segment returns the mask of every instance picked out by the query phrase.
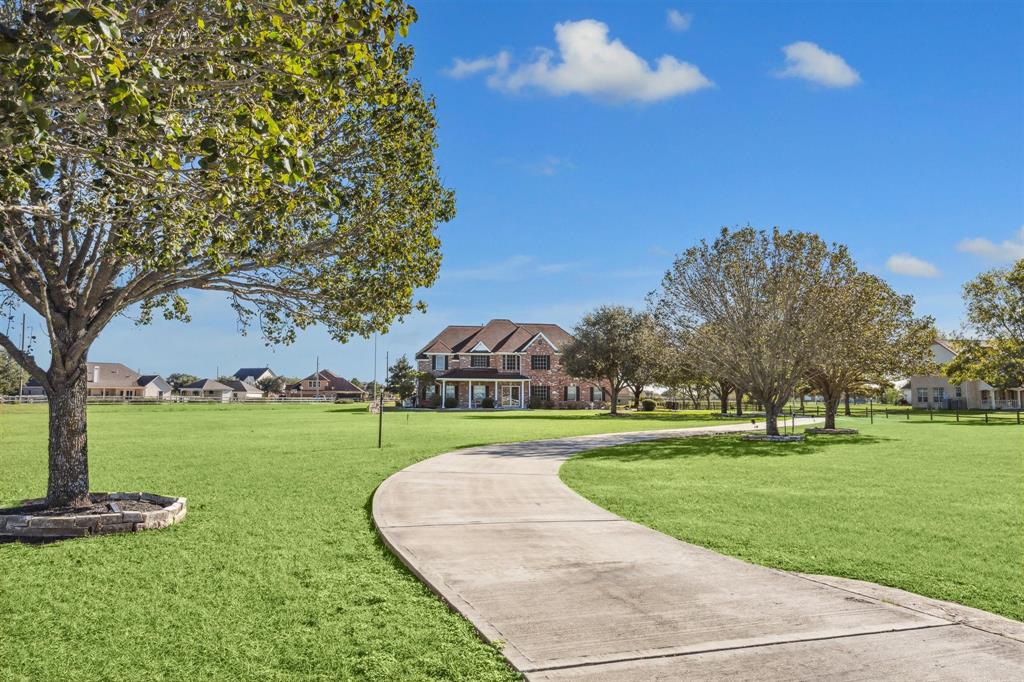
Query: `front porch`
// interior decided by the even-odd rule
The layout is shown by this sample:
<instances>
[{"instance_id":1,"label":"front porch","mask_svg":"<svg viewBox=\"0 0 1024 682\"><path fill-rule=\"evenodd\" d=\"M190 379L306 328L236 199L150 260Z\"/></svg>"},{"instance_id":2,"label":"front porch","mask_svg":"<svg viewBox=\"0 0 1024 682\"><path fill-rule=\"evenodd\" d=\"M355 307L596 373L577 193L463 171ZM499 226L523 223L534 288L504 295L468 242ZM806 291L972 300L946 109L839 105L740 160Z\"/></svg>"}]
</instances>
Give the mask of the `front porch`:
<instances>
[{"instance_id":1,"label":"front porch","mask_svg":"<svg viewBox=\"0 0 1024 682\"><path fill-rule=\"evenodd\" d=\"M455 370L447 374L435 378L432 384L424 387L422 405L430 404L441 409L476 409L485 407L492 407L498 409L523 409L529 406L530 378L517 373L505 373L481 371Z\"/></svg>"}]
</instances>

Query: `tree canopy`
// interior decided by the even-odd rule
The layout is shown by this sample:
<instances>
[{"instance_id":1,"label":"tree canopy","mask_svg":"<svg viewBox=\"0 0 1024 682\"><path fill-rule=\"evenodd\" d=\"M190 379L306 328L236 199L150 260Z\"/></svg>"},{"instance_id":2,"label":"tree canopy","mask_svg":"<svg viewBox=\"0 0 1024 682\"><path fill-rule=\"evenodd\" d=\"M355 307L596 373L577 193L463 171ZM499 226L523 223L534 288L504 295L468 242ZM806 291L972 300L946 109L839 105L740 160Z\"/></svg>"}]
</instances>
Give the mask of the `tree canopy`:
<instances>
[{"instance_id":1,"label":"tree canopy","mask_svg":"<svg viewBox=\"0 0 1024 682\"><path fill-rule=\"evenodd\" d=\"M51 420L50 503L82 500L88 480L85 462L84 362L91 343L114 316L131 310L143 324L156 315L188 321L187 289L224 292L244 329L254 325L269 342L287 342L311 323L323 324L335 339L385 330L393 320L414 310L413 291L435 281L441 257L435 227L454 216L453 194L440 183L434 162L435 130L433 104L410 74L414 49L397 40L417 17L401 0L320 3L283 0L236 3L154 0L118 3L0 1L0 307L28 306L46 322L52 362L45 370L0 333L0 345L43 386L60 420Z\"/></svg>"},{"instance_id":2,"label":"tree canopy","mask_svg":"<svg viewBox=\"0 0 1024 682\"><path fill-rule=\"evenodd\" d=\"M611 414L617 414L617 398L621 390L627 386L642 362L640 356L643 351L636 343L636 337L643 327L645 316L623 306L602 306L584 316L573 332L574 340L563 349L562 364L571 376L606 383L610 391Z\"/></svg>"},{"instance_id":3,"label":"tree canopy","mask_svg":"<svg viewBox=\"0 0 1024 682\"><path fill-rule=\"evenodd\" d=\"M404 355L397 359L389 369L386 387L387 391L396 395L401 399L407 398L415 394L416 390L416 383L418 376L418 372L410 363Z\"/></svg>"}]
</instances>

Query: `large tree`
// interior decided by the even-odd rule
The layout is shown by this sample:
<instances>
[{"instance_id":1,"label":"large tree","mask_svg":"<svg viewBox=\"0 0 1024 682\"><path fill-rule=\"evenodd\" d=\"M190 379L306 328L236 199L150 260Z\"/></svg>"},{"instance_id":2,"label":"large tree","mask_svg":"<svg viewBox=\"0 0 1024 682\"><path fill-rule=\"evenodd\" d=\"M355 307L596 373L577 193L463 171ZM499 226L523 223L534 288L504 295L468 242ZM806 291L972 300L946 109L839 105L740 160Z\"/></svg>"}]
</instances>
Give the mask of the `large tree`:
<instances>
[{"instance_id":1,"label":"large tree","mask_svg":"<svg viewBox=\"0 0 1024 682\"><path fill-rule=\"evenodd\" d=\"M818 361L811 366L806 377L811 388L822 396L825 404L825 428L833 429L840 401L844 400L849 415L849 393L862 393L866 384L879 384L895 377L924 373L928 369L926 359L936 334L931 317L915 317L913 297L899 295L885 282L874 275L858 272L846 281L837 281L819 291L819 305L827 309L830 323L822 327L817 340L828 352L818 356Z\"/></svg>"},{"instance_id":2,"label":"large tree","mask_svg":"<svg viewBox=\"0 0 1024 682\"><path fill-rule=\"evenodd\" d=\"M173 390L177 391L186 386L199 380L198 377L188 373L176 372L167 376L167 382L171 385Z\"/></svg>"},{"instance_id":3,"label":"large tree","mask_svg":"<svg viewBox=\"0 0 1024 682\"><path fill-rule=\"evenodd\" d=\"M45 388L50 407L48 503L53 506L76 505L88 500L85 357L92 343L113 317L129 310L144 324L158 313L169 319L188 320L187 289L224 292L243 327L254 323L269 342L288 342L304 327L321 322L337 340L381 330L413 309L413 289L433 283L441 260L435 226L453 216L454 200L436 174L434 105L409 74L414 50L398 40L416 16L401 0L343 2L147 0L125 3L0 1L0 303L30 307L46 322L51 361L46 369L0 334L0 345Z\"/></svg>"},{"instance_id":4,"label":"large tree","mask_svg":"<svg viewBox=\"0 0 1024 682\"><path fill-rule=\"evenodd\" d=\"M954 384L977 378L997 388L1015 388L1024 385L1024 259L1020 259L1010 268L993 270L981 274L964 286L964 298L967 309L967 328L963 338L956 339L957 357L944 368L944 372Z\"/></svg>"},{"instance_id":5,"label":"large tree","mask_svg":"<svg viewBox=\"0 0 1024 682\"><path fill-rule=\"evenodd\" d=\"M626 386L633 392L633 409L639 409L644 390L658 382L660 377L664 372L664 367L670 356L670 345L667 331L657 323L653 315L641 312L637 317L636 328L632 338L632 347L628 357L630 361L626 371Z\"/></svg>"},{"instance_id":6,"label":"large tree","mask_svg":"<svg viewBox=\"0 0 1024 682\"><path fill-rule=\"evenodd\" d=\"M617 414L617 398L622 389L627 386L641 364L642 351L634 341L645 323L645 315L623 306L601 306L586 315L574 329L572 342L563 349L562 362L567 372L572 376L606 384L610 390L610 413Z\"/></svg>"},{"instance_id":7,"label":"large tree","mask_svg":"<svg viewBox=\"0 0 1024 682\"><path fill-rule=\"evenodd\" d=\"M24 376L23 370L15 363L7 353L0 349L0 396L9 395L17 395L21 386Z\"/></svg>"},{"instance_id":8,"label":"large tree","mask_svg":"<svg viewBox=\"0 0 1024 682\"><path fill-rule=\"evenodd\" d=\"M652 293L651 301L658 318L679 338L699 337L699 342L687 344L696 364L708 375L743 387L743 391L765 407L767 434L778 435L777 416L809 369L817 364L824 352L818 340L828 322L828 307L819 305L816 292L836 281L844 281L856 270L844 246L829 246L813 233L761 231L749 227L736 230L724 228L713 242L702 241L679 256L663 279L661 290Z\"/></svg>"}]
</instances>

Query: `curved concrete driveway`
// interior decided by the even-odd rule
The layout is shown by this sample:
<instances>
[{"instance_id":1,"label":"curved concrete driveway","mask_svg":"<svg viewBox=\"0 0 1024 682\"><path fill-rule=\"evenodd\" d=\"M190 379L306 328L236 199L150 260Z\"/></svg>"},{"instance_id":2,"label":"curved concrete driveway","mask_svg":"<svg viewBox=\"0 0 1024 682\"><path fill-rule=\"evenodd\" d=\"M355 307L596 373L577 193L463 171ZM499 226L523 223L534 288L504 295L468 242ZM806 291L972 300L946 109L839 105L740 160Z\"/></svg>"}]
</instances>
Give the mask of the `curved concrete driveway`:
<instances>
[{"instance_id":1,"label":"curved concrete driveway","mask_svg":"<svg viewBox=\"0 0 1024 682\"><path fill-rule=\"evenodd\" d=\"M743 424L704 428L597 435L479 447L447 453L412 465L387 479L374 494L372 516L385 543L424 582L502 650L512 665L532 679L632 680L724 677L746 679L1024 679L1024 625L992 614L866 583L794 574L749 564L672 538L619 517L587 501L563 485L556 473L562 462L581 450L642 441L751 429Z\"/></svg>"}]
</instances>

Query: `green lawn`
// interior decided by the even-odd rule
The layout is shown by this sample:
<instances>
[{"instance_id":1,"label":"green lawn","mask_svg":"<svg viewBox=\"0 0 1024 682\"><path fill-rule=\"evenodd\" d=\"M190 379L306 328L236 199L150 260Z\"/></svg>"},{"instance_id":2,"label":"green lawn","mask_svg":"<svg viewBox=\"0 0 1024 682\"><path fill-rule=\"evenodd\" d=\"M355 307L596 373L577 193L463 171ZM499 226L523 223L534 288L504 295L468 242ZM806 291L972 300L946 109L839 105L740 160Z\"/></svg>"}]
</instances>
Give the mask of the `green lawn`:
<instances>
[{"instance_id":1,"label":"green lawn","mask_svg":"<svg viewBox=\"0 0 1024 682\"><path fill-rule=\"evenodd\" d=\"M370 495L384 478L415 461L454 448L478 444L578 434L701 425L713 421L706 413L641 415L613 418L582 411L538 411L507 413L385 413L385 449L376 450L376 418L359 405L263 405L94 406L90 408L90 450L93 490L140 490L188 496L190 512L184 523L162 531L70 541L45 545L0 544L0 680L366 679L391 680L441 679L498 680L517 679L499 654L481 641L466 621L452 613L397 562L379 542L369 517ZM46 407L0 405L0 507L43 494L46 480Z\"/></svg>"},{"instance_id":2,"label":"green lawn","mask_svg":"<svg viewBox=\"0 0 1024 682\"><path fill-rule=\"evenodd\" d=\"M574 458L561 468L562 479L585 497L618 514L681 539L753 562L783 569L863 579L989 610L1024 621L1024 426L985 424L979 420L957 423L950 417L933 421L916 413L911 419L840 419L840 425L861 428L858 437L817 436L803 444L750 443L733 436L655 442L591 451Z\"/></svg>"}]
</instances>

